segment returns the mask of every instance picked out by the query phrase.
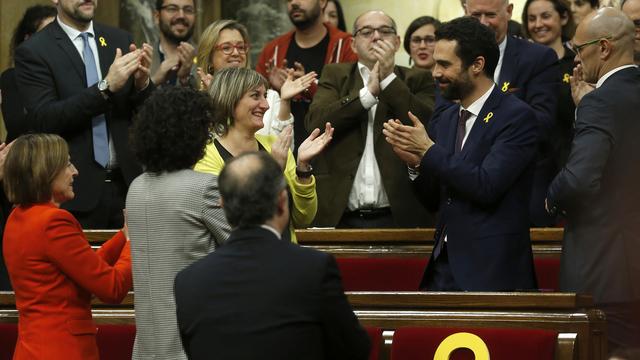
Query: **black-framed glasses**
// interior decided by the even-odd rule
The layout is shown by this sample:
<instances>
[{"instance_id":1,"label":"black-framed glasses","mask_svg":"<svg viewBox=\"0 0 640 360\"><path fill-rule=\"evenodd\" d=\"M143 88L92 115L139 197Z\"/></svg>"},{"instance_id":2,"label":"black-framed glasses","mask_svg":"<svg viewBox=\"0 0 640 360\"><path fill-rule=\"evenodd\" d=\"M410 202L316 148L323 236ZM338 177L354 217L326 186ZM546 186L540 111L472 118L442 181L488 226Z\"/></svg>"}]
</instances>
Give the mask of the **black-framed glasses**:
<instances>
[{"instance_id":1,"label":"black-framed glasses","mask_svg":"<svg viewBox=\"0 0 640 360\"><path fill-rule=\"evenodd\" d=\"M178 14L177 13L181 10L186 15L194 15L195 13L195 8L192 6L186 6L182 7L175 5L165 5L160 7L160 10L163 10L172 15Z\"/></svg>"},{"instance_id":2,"label":"black-framed glasses","mask_svg":"<svg viewBox=\"0 0 640 360\"><path fill-rule=\"evenodd\" d=\"M413 36L410 38L410 42L412 46L419 47L422 43L423 42L427 45L431 45L435 44L436 40L434 36L428 35L423 37L417 36Z\"/></svg>"},{"instance_id":3,"label":"black-framed glasses","mask_svg":"<svg viewBox=\"0 0 640 360\"><path fill-rule=\"evenodd\" d=\"M373 28L366 26L357 30L354 34L354 36L361 36L365 38L369 38L373 36L374 32L378 32L382 37L388 37L396 34L396 30L392 27L388 26L382 26L378 28Z\"/></svg>"},{"instance_id":4,"label":"black-framed glasses","mask_svg":"<svg viewBox=\"0 0 640 360\"><path fill-rule=\"evenodd\" d=\"M239 54L246 54L249 48L249 44L243 42L234 44L229 42L225 42L215 46L215 48L213 49L220 51L224 54L226 55L230 55L232 54L234 49L236 49L237 50Z\"/></svg>"},{"instance_id":5,"label":"black-framed glasses","mask_svg":"<svg viewBox=\"0 0 640 360\"><path fill-rule=\"evenodd\" d=\"M579 51L583 48L587 46L595 44L601 41L602 40L611 40L613 36L609 36L603 37L588 41L582 44L573 44L572 46L572 50L574 53L579 55Z\"/></svg>"}]
</instances>

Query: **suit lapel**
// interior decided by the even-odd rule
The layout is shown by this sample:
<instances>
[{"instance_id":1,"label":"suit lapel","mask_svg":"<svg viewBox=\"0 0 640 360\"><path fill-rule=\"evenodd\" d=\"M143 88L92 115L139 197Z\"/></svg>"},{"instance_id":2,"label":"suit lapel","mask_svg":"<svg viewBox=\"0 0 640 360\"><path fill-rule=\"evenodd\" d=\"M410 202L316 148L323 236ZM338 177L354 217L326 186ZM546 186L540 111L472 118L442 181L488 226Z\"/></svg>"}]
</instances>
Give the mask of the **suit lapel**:
<instances>
[{"instance_id":1,"label":"suit lapel","mask_svg":"<svg viewBox=\"0 0 640 360\"><path fill-rule=\"evenodd\" d=\"M115 58L115 50L112 46L112 42L109 41L109 37L104 28L98 24L94 23L95 40L97 47L100 63L101 72L103 79L107 75L110 66L113 62ZM124 55L129 49L121 49Z\"/></svg>"},{"instance_id":2,"label":"suit lapel","mask_svg":"<svg viewBox=\"0 0 640 360\"><path fill-rule=\"evenodd\" d=\"M502 63L499 77L498 88L503 92L507 92L509 88L514 88L516 84L515 83L515 77L516 65L518 62L519 51L517 51L518 44L516 39L508 36L507 40L504 56Z\"/></svg>"},{"instance_id":3,"label":"suit lapel","mask_svg":"<svg viewBox=\"0 0 640 360\"><path fill-rule=\"evenodd\" d=\"M86 79L84 63L77 49L67 35L60 26L57 19L56 19L51 27L51 30L57 44L63 51L68 57L72 66L76 71L83 81L86 84Z\"/></svg>"},{"instance_id":4,"label":"suit lapel","mask_svg":"<svg viewBox=\"0 0 640 360\"><path fill-rule=\"evenodd\" d=\"M462 158L466 158L468 153L472 152L478 142L490 126L495 118L496 117L501 115L498 113L494 113L494 111L498 106L501 100L501 90L495 87L479 113L464 144L461 152Z\"/></svg>"},{"instance_id":5,"label":"suit lapel","mask_svg":"<svg viewBox=\"0 0 640 360\"><path fill-rule=\"evenodd\" d=\"M443 121L443 125L445 128L443 132L445 139L446 148L451 155L455 152L455 146L457 134L457 126L460 110L460 105L452 106L454 109L450 121Z\"/></svg>"},{"instance_id":6,"label":"suit lapel","mask_svg":"<svg viewBox=\"0 0 640 360\"><path fill-rule=\"evenodd\" d=\"M395 114L388 114L389 110L388 106L383 102L379 102L377 105L376 114L375 114L373 130L374 132L374 144L376 144L382 135L383 125L387 120L396 118ZM400 79L400 75L396 66L394 70L395 75Z\"/></svg>"}]
</instances>

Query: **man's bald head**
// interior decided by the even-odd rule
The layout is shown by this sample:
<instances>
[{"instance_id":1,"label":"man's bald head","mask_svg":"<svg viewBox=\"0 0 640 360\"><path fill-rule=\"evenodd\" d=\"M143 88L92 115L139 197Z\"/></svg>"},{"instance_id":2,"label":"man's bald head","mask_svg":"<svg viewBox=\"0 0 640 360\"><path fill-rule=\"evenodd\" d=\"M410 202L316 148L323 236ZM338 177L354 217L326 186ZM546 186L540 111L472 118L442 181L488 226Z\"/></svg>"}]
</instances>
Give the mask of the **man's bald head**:
<instances>
[{"instance_id":1,"label":"man's bald head","mask_svg":"<svg viewBox=\"0 0 640 360\"><path fill-rule=\"evenodd\" d=\"M606 7L600 9L586 19L586 29L589 35L593 38L597 38L612 37L612 41L621 41L623 46L632 45L635 29L633 23L626 15L619 10L611 7Z\"/></svg>"}]
</instances>

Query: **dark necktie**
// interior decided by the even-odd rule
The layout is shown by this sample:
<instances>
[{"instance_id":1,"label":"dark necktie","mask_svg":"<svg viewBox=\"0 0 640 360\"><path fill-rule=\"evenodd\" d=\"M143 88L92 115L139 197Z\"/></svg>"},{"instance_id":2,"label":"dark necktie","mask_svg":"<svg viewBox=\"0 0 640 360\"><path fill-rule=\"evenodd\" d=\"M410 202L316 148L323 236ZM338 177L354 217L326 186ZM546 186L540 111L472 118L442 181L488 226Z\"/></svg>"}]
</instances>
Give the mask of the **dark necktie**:
<instances>
[{"instance_id":1,"label":"dark necktie","mask_svg":"<svg viewBox=\"0 0 640 360\"><path fill-rule=\"evenodd\" d=\"M462 110L460 113L457 126L456 144L455 151L456 154L460 152L461 150L466 131L466 122L472 114L466 110Z\"/></svg>"},{"instance_id":2,"label":"dark necktie","mask_svg":"<svg viewBox=\"0 0 640 360\"><path fill-rule=\"evenodd\" d=\"M92 119L92 136L93 142L94 158L102 167L106 167L109 159L109 152L108 137L105 114L99 114ZM87 85L89 88L99 82L96 64L93 52L90 47L88 38L91 34L84 32L79 35L82 37L84 43L83 50L83 55L86 75Z\"/></svg>"}]
</instances>

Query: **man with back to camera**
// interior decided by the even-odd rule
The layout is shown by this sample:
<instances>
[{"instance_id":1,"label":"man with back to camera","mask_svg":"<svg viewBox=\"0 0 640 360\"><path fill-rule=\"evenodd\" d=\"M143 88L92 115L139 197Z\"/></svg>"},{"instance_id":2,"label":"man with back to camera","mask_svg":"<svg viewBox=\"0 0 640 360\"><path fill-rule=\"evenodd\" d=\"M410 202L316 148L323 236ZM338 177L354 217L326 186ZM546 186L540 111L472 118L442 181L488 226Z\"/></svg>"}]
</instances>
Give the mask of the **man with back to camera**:
<instances>
[{"instance_id":1,"label":"man with back to camera","mask_svg":"<svg viewBox=\"0 0 640 360\"><path fill-rule=\"evenodd\" d=\"M534 111L539 134L537 160L530 200L530 226L555 226L555 218L551 216L545 211L544 204L546 190L556 171L550 141L551 130L555 127L557 102L561 78L557 55L551 48L508 35L508 23L511 18L513 6L508 0L466 0L466 14L476 18L483 24L494 30L496 38L500 51L500 55L493 79L501 91L513 94L529 105Z\"/></svg>"},{"instance_id":2,"label":"man with back to camera","mask_svg":"<svg viewBox=\"0 0 640 360\"><path fill-rule=\"evenodd\" d=\"M223 209L233 230L228 240L214 252L186 268L177 275L175 282L175 293L178 323L184 348L190 359L209 359L213 350L217 359L292 359L345 359L355 360L368 358L370 340L355 316L343 291L338 268L332 255L296 245L282 240L280 235L288 228L289 218L288 195L282 169L270 155L263 152L252 152L238 156L226 164L218 179Z\"/></svg>"},{"instance_id":3,"label":"man with back to camera","mask_svg":"<svg viewBox=\"0 0 640 360\"><path fill-rule=\"evenodd\" d=\"M531 185L537 136L535 115L529 106L517 98L503 93L493 81L493 73L500 56L494 33L473 18L463 17L444 24L436 31L435 62L433 74L445 99L460 102L435 115L429 124L428 135L418 117L410 114L414 126L404 125L399 120L390 120L385 124L383 133L397 155L411 167L410 173L417 193L432 210L438 209L440 218L436 228L434 248L420 287L432 291L510 291L536 288L529 231L529 217L527 203Z\"/></svg>"},{"instance_id":4,"label":"man with back to camera","mask_svg":"<svg viewBox=\"0 0 640 360\"><path fill-rule=\"evenodd\" d=\"M138 50L134 44L131 35L121 30L92 22L98 0L53 0L58 12L57 19L16 49L15 60L18 87L26 108L28 125L31 131L60 134L68 143L70 156L80 175L75 179L76 198L62 205L77 218L84 228L91 229L122 228L124 220L122 216L128 184L141 173L141 168L135 160L128 145L128 130L131 120L133 109L145 99L154 87L149 78L149 68L153 50L148 43Z\"/></svg>"},{"instance_id":5,"label":"man with back to camera","mask_svg":"<svg viewBox=\"0 0 640 360\"><path fill-rule=\"evenodd\" d=\"M547 197L547 207L553 213L560 211L566 219L560 271L560 289L564 291L591 294L598 308L604 311L607 317L610 350L620 347L632 347L640 344L640 223L640 196L638 190L640 179L640 153L638 146L640 127L637 114L632 111L640 106L640 72L634 62L634 25L621 11L611 8L602 8L585 18L579 25L572 41L578 64L572 78L572 93L576 107L575 134L567 163L550 185Z\"/></svg>"},{"instance_id":6,"label":"man with back to camera","mask_svg":"<svg viewBox=\"0 0 640 360\"><path fill-rule=\"evenodd\" d=\"M257 61L256 70L268 79L273 89L279 92L287 76L287 68L295 68L294 77L297 78L312 71L320 76L325 64L345 62L356 62L357 58L350 45L352 41L351 34L339 30L328 23L324 23L324 18L322 11L326 6L326 0L287 0L287 9L294 29L278 37L265 45ZM294 117L294 146L295 150L306 139L307 135L304 124L306 114L316 91L315 82L307 91L294 98L291 102L291 112Z\"/></svg>"},{"instance_id":7,"label":"man with back to camera","mask_svg":"<svg viewBox=\"0 0 640 360\"><path fill-rule=\"evenodd\" d=\"M160 31L159 40L155 47L151 64L151 73L154 84L161 85L165 84L174 85L179 84L185 86L194 84L196 80L192 76L193 61L196 54L195 48L190 42L195 28L196 10L195 0L156 0L156 8L153 14L156 25Z\"/></svg>"},{"instance_id":8,"label":"man with back to camera","mask_svg":"<svg viewBox=\"0 0 640 360\"><path fill-rule=\"evenodd\" d=\"M431 74L422 70L406 68L395 64L395 54L400 45L395 21L381 10L363 12L354 22L354 40L351 47L358 56L358 62L350 64L331 64L326 66L305 122L306 128L310 131L330 118L335 129L333 141L314 161L318 198L318 210L314 224L325 227L354 228L381 228L433 226L434 216L426 211L412 192L405 164L398 159L381 135L382 125L388 118L399 118L410 125L406 112L411 111L426 121L431 115L433 107L434 86Z\"/></svg>"}]
</instances>

